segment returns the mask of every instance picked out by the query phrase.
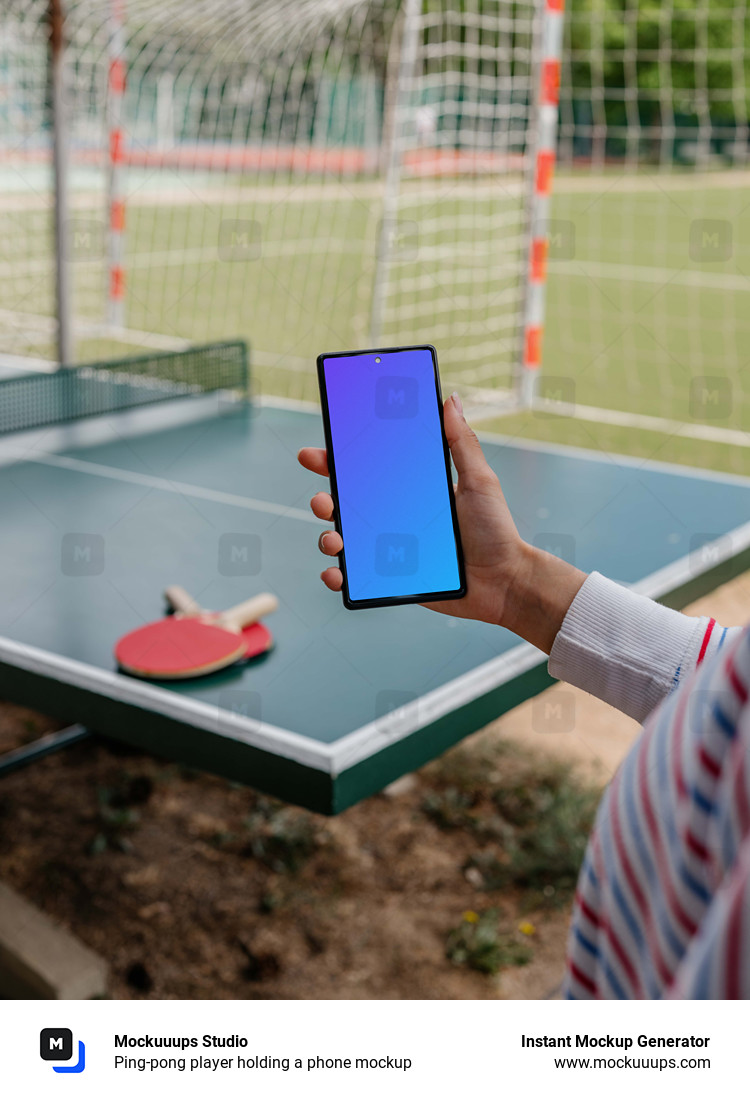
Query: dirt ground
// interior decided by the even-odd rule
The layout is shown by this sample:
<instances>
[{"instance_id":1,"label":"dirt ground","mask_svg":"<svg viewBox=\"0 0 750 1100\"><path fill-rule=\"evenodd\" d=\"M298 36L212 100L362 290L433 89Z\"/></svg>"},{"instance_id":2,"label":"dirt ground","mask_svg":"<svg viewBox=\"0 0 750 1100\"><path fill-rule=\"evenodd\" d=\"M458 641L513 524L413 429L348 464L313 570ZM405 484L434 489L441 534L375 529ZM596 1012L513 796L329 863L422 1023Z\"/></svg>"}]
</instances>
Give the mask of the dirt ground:
<instances>
[{"instance_id":1,"label":"dirt ground","mask_svg":"<svg viewBox=\"0 0 750 1100\"><path fill-rule=\"evenodd\" d=\"M0 878L63 924L110 962L110 995L115 998L542 998L556 995L562 975L570 890L559 869L576 864L591 803L589 791L606 783L637 733L635 723L583 693L561 685L516 709L434 763L333 820L288 808L235 785L102 742L86 742L5 778L0 785ZM750 619L750 574L745 574L689 608L690 613L711 613L725 626ZM57 727L53 720L8 704L0 706L0 753ZM570 717L568 733L541 733L538 708L558 701ZM572 769L570 778L555 770L557 761ZM558 878L549 879L545 862L558 867ZM528 823L544 840L536 844Z\"/></svg>"}]
</instances>

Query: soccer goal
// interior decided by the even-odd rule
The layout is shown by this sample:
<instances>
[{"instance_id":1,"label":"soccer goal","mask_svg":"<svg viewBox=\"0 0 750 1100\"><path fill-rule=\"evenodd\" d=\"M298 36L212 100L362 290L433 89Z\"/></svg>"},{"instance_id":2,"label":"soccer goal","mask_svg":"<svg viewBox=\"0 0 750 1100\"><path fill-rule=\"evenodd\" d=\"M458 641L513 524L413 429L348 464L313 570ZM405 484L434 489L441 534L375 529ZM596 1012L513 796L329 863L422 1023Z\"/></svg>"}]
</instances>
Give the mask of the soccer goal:
<instances>
[{"instance_id":1,"label":"soccer goal","mask_svg":"<svg viewBox=\"0 0 750 1100\"><path fill-rule=\"evenodd\" d=\"M445 375L478 394L514 391L527 352L538 358L542 300L529 292L532 203L538 136L544 20L561 18L560 3L520 0L211 0L57 0L63 18L58 58L62 93L56 103L49 65L49 0L5 0L0 17L0 186L3 190L0 351L54 359L59 349L57 309L66 310L61 358L79 361L138 348L166 348L242 335L250 341L264 390L287 397L313 396L311 364L319 351L430 340L438 344ZM62 278L68 284L61 306L55 297L55 124L62 138ZM548 73L546 91L555 96L557 81Z\"/></svg>"},{"instance_id":2,"label":"soccer goal","mask_svg":"<svg viewBox=\"0 0 750 1100\"><path fill-rule=\"evenodd\" d=\"M727 444L749 455L750 407L747 370L750 208L747 202L750 12L744 0L569 0L565 14L560 0L189 0L4 0L0 13L0 356L25 362L85 361L240 337L250 341L255 378L264 392L287 398L314 398L313 357L322 350L430 341L438 346L442 372L481 416L504 414L506 430L605 448L726 466Z\"/></svg>"}]
</instances>

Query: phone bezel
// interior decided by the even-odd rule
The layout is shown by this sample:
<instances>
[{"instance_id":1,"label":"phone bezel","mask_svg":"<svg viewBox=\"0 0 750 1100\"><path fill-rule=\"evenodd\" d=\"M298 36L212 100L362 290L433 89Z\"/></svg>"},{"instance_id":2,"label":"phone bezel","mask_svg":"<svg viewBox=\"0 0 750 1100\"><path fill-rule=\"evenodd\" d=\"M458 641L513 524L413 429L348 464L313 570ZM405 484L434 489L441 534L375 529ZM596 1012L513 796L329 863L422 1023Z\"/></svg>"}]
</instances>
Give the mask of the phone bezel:
<instances>
[{"instance_id":1,"label":"phone bezel","mask_svg":"<svg viewBox=\"0 0 750 1100\"><path fill-rule=\"evenodd\" d=\"M345 608L353 610L460 599L466 595L465 567L451 473L450 454L444 428L443 403L436 349L432 344L421 344L355 350L319 354L317 358L317 369L329 473L331 494L334 502L334 513L333 520L336 531L343 537L340 525L336 475L325 374L325 362L330 359L422 350L429 351L432 359L435 388L441 432L446 476L460 584L458 588L450 591L421 593L407 596L382 597L375 599L353 600L350 595L344 550L337 557L343 577L342 595Z\"/></svg>"}]
</instances>

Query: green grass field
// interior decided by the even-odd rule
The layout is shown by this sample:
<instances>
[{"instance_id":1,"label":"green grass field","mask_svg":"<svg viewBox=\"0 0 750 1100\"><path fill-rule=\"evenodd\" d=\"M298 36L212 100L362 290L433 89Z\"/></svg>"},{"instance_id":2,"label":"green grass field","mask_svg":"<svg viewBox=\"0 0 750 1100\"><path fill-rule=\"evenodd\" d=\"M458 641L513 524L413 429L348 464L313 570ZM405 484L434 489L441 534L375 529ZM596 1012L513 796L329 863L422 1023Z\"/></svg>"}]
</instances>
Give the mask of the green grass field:
<instances>
[{"instance_id":1,"label":"green grass field","mask_svg":"<svg viewBox=\"0 0 750 1100\"><path fill-rule=\"evenodd\" d=\"M493 429L585 446L750 473L750 450L711 439L683 438L672 430L646 431L638 417L659 417L693 426L750 431L748 352L750 327L750 211L743 173L623 175L614 171L602 176L571 172L558 178L553 205L542 390L575 406L627 411L633 422L615 425L536 412L488 422ZM127 325L130 330L197 342L242 336L251 343L253 367L261 390L285 396L315 399L314 358L319 351L367 345L381 216L381 196L374 182L347 185L227 183L224 191L198 180L154 195L136 188L129 204L126 246L128 278ZM522 191L517 180L460 189L450 181L407 185L401 194L381 343L435 342L446 383L470 393L510 385L519 349ZM46 239L39 211L20 209L0 216L8 261L2 264L5 311L50 316L53 304ZM101 321L105 314L105 263L84 232L71 263L78 321ZM136 335L127 346L103 334L82 333L76 348L79 362L139 349ZM96 208L76 210L76 220L96 226ZM50 354L50 333L41 333L34 351Z\"/></svg>"}]
</instances>

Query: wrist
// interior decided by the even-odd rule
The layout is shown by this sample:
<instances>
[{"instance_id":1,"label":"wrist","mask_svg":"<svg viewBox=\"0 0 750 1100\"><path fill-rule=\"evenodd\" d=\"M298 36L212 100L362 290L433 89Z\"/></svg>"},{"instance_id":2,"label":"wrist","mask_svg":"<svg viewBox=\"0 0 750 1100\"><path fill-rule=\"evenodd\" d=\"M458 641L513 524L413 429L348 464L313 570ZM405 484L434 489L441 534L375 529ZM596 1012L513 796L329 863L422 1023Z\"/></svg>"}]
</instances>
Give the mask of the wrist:
<instances>
[{"instance_id":1,"label":"wrist","mask_svg":"<svg viewBox=\"0 0 750 1100\"><path fill-rule=\"evenodd\" d=\"M548 654L570 606L586 578L585 573L561 559L523 541L519 546L517 564L505 598L502 617L500 624Z\"/></svg>"},{"instance_id":2,"label":"wrist","mask_svg":"<svg viewBox=\"0 0 750 1100\"><path fill-rule=\"evenodd\" d=\"M520 539L514 557L514 567L507 571L506 591L499 625L523 637L522 625L528 616L529 601L533 598L536 548Z\"/></svg>"}]
</instances>

